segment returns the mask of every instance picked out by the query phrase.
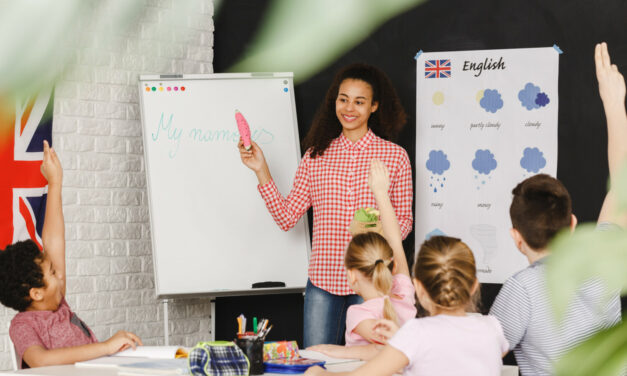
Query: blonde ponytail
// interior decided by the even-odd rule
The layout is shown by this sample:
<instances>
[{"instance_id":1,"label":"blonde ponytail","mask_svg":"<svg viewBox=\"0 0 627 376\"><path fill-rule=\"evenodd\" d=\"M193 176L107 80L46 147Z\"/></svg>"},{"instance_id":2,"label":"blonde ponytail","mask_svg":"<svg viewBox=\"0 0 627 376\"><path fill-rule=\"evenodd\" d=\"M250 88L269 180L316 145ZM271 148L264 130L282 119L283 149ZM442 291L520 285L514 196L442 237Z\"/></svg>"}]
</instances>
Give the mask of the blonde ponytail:
<instances>
[{"instance_id":1,"label":"blonde ponytail","mask_svg":"<svg viewBox=\"0 0 627 376\"><path fill-rule=\"evenodd\" d=\"M345 257L345 265L347 269L351 269L358 270L371 280L376 290L385 298L384 303L383 316L387 319L397 322L397 315L389 299L389 295L391 291L393 283L393 276L392 272L394 265L393 258L393 251L385 239L377 233L369 232L354 236L347 249Z\"/></svg>"},{"instance_id":2,"label":"blonde ponytail","mask_svg":"<svg viewBox=\"0 0 627 376\"><path fill-rule=\"evenodd\" d=\"M384 296L384 302L383 317L398 323L395 309L393 307L389 298L389 294L392 288L393 280L392 270L387 266L393 264L391 260L387 261L387 265L382 259L378 259L375 263L375 265L372 277L373 286Z\"/></svg>"}]
</instances>

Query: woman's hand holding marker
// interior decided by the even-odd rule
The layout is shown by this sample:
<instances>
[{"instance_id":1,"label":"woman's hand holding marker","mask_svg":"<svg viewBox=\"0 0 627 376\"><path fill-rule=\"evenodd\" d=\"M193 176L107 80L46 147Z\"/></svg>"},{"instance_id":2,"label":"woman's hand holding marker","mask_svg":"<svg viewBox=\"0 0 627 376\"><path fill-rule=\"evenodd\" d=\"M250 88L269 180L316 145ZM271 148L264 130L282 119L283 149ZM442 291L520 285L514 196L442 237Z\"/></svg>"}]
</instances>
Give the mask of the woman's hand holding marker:
<instances>
[{"instance_id":1,"label":"woman's hand holding marker","mask_svg":"<svg viewBox=\"0 0 627 376\"><path fill-rule=\"evenodd\" d=\"M240 122L238 118L238 127L240 130L240 138L238 143L238 147L240 154L240 158L245 165L256 173L260 185L263 185L269 182L272 178L262 150L257 144L250 139L250 132L248 128L248 124L244 121L246 124L244 132L242 132L242 128L240 128ZM236 120L239 114L243 120L240 112L236 112ZM243 137L247 134L248 140ZM248 141L248 147L245 145Z\"/></svg>"}]
</instances>

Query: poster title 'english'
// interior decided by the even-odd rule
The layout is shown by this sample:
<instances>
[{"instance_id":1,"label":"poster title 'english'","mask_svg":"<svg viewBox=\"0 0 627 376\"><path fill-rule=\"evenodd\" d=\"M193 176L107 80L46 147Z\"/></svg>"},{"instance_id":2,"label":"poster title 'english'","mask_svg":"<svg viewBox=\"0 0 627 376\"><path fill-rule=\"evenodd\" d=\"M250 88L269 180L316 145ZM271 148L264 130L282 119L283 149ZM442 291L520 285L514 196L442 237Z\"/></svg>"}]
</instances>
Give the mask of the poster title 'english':
<instances>
[{"instance_id":1,"label":"poster title 'english'","mask_svg":"<svg viewBox=\"0 0 627 376\"><path fill-rule=\"evenodd\" d=\"M478 77L485 70L506 70L505 63L501 56L497 62L491 58L487 58L482 62L473 62L465 60L463 67L463 71L475 71L474 77Z\"/></svg>"}]
</instances>

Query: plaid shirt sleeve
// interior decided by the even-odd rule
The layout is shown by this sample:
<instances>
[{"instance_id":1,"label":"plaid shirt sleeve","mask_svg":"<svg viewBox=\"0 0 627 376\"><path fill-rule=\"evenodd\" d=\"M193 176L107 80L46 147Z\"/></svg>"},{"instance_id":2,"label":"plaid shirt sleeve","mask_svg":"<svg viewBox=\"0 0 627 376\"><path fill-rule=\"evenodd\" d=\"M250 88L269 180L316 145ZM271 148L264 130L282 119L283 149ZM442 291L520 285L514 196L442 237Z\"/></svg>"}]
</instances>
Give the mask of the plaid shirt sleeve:
<instances>
[{"instance_id":1,"label":"plaid shirt sleeve","mask_svg":"<svg viewBox=\"0 0 627 376\"><path fill-rule=\"evenodd\" d=\"M412 173L409 158L405 150L403 150L399 163L399 167L391 182L389 194L391 202L394 207L401 231L402 237L404 240L412 230L413 221L412 206L413 194Z\"/></svg>"},{"instance_id":2,"label":"plaid shirt sleeve","mask_svg":"<svg viewBox=\"0 0 627 376\"><path fill-rule=\"evenodd\" d=\"M259 185L258 189L268 209L274 220L284 232L292 228L311 205L311 199L309 179L309 172L310 152L308 151L302 159L297 169L292 189L286 199L282 196L273 180L263 185Z\"/></svg>"}]
</instances>

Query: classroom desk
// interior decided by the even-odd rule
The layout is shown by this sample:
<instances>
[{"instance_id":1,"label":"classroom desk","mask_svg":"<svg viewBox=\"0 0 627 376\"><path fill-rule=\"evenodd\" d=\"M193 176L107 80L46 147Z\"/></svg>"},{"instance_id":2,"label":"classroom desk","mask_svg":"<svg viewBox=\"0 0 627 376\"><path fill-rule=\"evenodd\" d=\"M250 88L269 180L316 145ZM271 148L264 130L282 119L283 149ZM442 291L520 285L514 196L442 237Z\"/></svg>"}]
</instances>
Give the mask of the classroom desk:
<instances>
[{"instance_id":1,"label":"classroom desk","mask_svg":"<svg viewBox=\"0 0 627 376\"><path fill-rule=\"evenodd\" d=\"M47 376L82 376L86 375L95 376L117 376L118 372L116 368L98 368L94 367L86 368L76 367L73 365L65 365L61 366L52 366L29 369L11 372L9 371L0 372L0 375L24 375ZM355 362L327 365L327 369L331 371L352 371L364 362L357 361ZM512 366L503 366L501 376L518 376L518 367ZM279 374L264 374L268 376L275 375L279 376Z\"/></svg>"},{"instance_id":2,"label":"classroom desk","mask_svg":"<svg viewBox=\"0 0 627 376\"><path fill-rule=\"evenodd\" d=\"M76 367L73 365L63 365L61 366L52 366L16 371L6 371L0 372L0 375L23 375L46 376L83 376L87 375L92 376L118 376L118 369L111 367L105 367L101 368L95 367L91 367L87 368L83 367ZM350 371L356 368L364 362L357 361L356 362L328 365L327 369L338 372L345 371ZM281 374L266 373L265 376L285 376Z\"/></svg>"}]
</instances>

